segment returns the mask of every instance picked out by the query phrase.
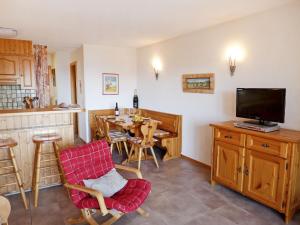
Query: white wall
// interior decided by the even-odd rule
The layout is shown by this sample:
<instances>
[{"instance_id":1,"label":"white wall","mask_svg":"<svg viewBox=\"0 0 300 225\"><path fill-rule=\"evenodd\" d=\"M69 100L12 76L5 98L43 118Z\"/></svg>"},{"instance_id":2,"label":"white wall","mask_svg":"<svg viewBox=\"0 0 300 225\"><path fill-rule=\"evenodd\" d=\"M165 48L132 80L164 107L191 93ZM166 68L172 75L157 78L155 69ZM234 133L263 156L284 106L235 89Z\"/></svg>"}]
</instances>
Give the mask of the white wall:
<instances>
[{"instance_id":1,"label":"white wall","mask_svg":"<svg viewBox=\"0 0 300 225\"><path fill-rule=\"evenodd\" d=\"M136 49L132 48L127 48L92 45L85 45L83 47L84 74L85 96L85 107L87 110L98 109L104 109L113 108L116 102L118 102L120 108L127 107L132 107L133 92L137 85L136 69L136 64L137 60L136 55ZM115 73L119 74L119 95L102 95L102 73ZM88 116L86 112L86 135L83 139L87 141L90 140L90 130L88 127Z\"/></svg>"},{"instance_id":2,"label":"white wall","mask_svg":"<svg viewBox=\"0 0 300 225\"><path fill-rule=\"evenodd\" d=\"M243 19L220 25L161 43L138 49L138 89L141 107L168 112L183 114L183 154L210 165L210 155L212 140L209 126L210 122L227 120L235 118L235 91L237 87L282 87L287 88L286 123L282 126L296 129L300 129L299 103L300 95L300 13L300 2L295 3L260 14L254 15ZM216 77L216 86L215 95L182 93L181 75L188 73L205 73L214 72ZM228 65L224 55L225 49L233 42L238 42L246 48L247 55L243 62L238 63L235 75L231 77L228 70ZM155 80L151 63L153 56L160 56L163 67L158 81Z\"/></svg>"},{"instance_id":3,"label":"white wall","mask_svg":"<svg viewBox=\"0 0 300 225\"><path fill-rule=\"evenodd\" d=\"M70 72L70 60L71 55L69 51L58 51L54 53L53 62L56 74L57 95L57 98L58 104L64 102L70 105L71 101Z\"/></svg>"}]
</instances>

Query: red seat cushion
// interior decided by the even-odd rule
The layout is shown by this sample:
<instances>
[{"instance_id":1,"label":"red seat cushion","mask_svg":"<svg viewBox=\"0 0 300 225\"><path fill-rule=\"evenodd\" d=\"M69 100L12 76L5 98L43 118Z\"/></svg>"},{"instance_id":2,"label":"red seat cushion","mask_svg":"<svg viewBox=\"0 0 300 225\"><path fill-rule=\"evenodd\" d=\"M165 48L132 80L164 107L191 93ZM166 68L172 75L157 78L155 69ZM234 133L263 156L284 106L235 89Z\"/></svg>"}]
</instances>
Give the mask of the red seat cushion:
<instances>
[{"instance_id":1,"label":"red seat cushion","mask_svg":"<svg viewBox=\"0 0 300 225\"><path fill-rule=\"evenodd\" d=\"M93 179L101 177L114 168L114 165L108 144L105 140L100 140L82 146L65 149L60 154L60 161L67 183L72 184L78 184L84 186L83 179ZM142 179L129 179L125 187L113 196L109 198L105 198L105 204L108 209L115 209L125 213L135 211L145 200L151 190L151 183ZM98 209L99 205L97 199L86 193L72 189L70 191L70 195L73 202L78 208L89 208Z\"/></svg>"},{"instance_id":2,"label":"red seat cushion","mask_svg":"<svg viewBox=\"0 0 300 225\"><path fill-rule=\"evenodd\" d=\"M128 182L124 188L113 196L109 198L105 198L105 204L108 209L115 209L119 211L124 213L128 213L134 211L142 205L144 201L145 201L151 190L151 183L145 180L141 179L129 179ZM76 206L79 208L88 208L99 209L99 205L97 199L89 196L80 201Z\"/></svg>"}]
</instances>

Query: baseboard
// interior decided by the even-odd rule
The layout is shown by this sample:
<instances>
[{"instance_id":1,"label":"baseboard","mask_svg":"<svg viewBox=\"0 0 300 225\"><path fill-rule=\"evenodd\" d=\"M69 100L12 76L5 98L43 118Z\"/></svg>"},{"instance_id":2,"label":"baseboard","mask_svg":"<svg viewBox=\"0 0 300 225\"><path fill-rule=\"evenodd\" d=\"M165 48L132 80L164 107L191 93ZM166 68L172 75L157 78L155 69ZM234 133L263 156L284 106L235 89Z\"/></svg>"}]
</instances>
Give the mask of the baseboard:
<instances>
[{"instance_id":1,"label":"baseboard","mask_svg":"<svg viewBox=\"0 0 300 225\"><path fill-rule=\"evenodd\" d=\"M181 153L182 158L186 159L187 160L191 161L200 165L201 166L206 168L207 169L211 170L211 166L201 162L197 160L191 158L182 154Z\"/></svg>"}]
</instances>

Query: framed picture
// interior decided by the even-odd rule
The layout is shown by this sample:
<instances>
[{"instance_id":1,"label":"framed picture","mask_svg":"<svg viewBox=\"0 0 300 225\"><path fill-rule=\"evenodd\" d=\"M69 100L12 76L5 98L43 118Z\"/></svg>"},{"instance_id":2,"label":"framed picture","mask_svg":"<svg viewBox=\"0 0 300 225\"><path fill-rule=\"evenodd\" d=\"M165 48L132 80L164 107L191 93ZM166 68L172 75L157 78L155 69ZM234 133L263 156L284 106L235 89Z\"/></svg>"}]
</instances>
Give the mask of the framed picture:
<instances>
[{"instance_id":1,"label":"framed picture","mask_svg":"<svg viewBox=\"0 0 300 225\"><path fill-rule=\"evenodd\" d=\"M206 74L188 74L182 75L182 80L183 92L198 93L206 93L213 94L214 92L215 84L214 75L213 73L210 73Z\"/></svg>"},{"instance_id":2,"label":"framed picture","mask_svg":"<svg viewBox=\"0 0 300 225\"><path fill-rule=\"evenodd\" d=\"M118 95L119 93L119 76L118 74L108 73L103 73L102 76L102 85L103 95Z\"/></svg>"}]
</instances>

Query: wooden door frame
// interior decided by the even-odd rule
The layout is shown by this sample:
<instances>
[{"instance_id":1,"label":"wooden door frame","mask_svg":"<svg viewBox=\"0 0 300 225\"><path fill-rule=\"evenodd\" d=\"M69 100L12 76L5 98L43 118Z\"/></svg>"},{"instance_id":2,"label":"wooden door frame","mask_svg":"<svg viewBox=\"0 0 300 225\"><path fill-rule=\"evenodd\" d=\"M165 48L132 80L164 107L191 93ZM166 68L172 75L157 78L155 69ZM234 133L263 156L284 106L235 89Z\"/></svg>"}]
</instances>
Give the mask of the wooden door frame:
<instances>
[{"instance_id":1,"label":"wooden door frame","mask_svg":"<svg viewBox=\"0 0 300 225\"><path fill-rule=\"evenodd\" d=\"M72 101L73 95L72 91L73 92L72 82L73 78L72 75L73 77L72 71L73 67L75 67L74 72L75 70L75 100L75 104L78 104L77 87L77 61L73 61L75 62L70 63L70 78L71 94L71 103ZM78 118L78 114L74 112L73 117L74 134L79 134Z\"/></svg>"},{"instance_id":2,"label":"wooden door frame","mask_svg":"<svg viewBox=\"0 0 300 225\"><path fill-rule=\"evenodd\" d=\"M72 74L71 70L72 72L72 67L75 67L75 83L76 87L75 91L76 105L78 100L77 95L77 61L73 61L75 62L70 63L70 83L72 78ZM71 97L72 99L72 96Z\"/></svg>"}]
</instances>

